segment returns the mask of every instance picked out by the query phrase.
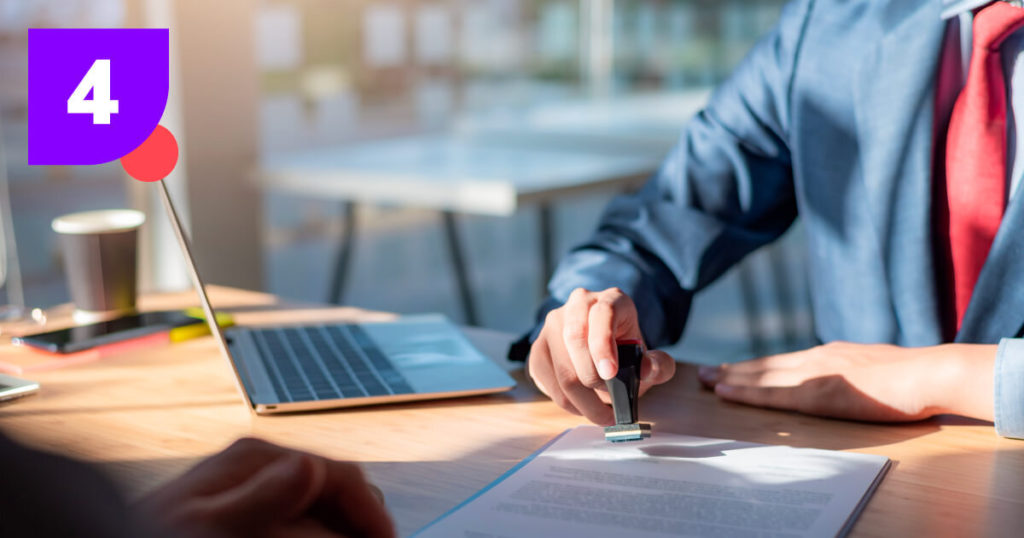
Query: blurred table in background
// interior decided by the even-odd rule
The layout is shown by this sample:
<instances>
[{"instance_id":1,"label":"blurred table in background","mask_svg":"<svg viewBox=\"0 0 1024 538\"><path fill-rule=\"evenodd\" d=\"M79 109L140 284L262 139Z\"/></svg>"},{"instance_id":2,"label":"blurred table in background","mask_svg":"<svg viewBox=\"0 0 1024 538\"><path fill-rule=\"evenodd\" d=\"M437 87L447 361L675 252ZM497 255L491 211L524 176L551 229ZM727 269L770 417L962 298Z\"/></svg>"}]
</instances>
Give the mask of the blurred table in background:
<instances>
[{"instance_id":1,"label":"blurred table in background","mask_svg":"<svg viewBox=\"0 0 1024 538\"><path fill-rule=\"evenodd\" d=\"M461 241L455 223L455 213L509 216L525 205L536 205L539 215L539 241L542 282L546 283L555 266L553 206L559 201L598 192L624 192L637 188L658 168L688 119L704 105L708 91L596 100L571 101L492 113L465 120L454 132L383 140L265 157L257 174L261 186L272 191L320 199L335 199L343 203L344 232L332 274L329 301L340 304L351 262L356 233L355 204L371 204L440 210L461 304L469 324L476 324L478 320Z\"/></svg>"},{"instance_id":2,"label":"blurred table in background","mask_svg":"<svg viewBox=\"0 0 1024 538\"><path fill-rule=\"evenodd\" d=\"M471 326L477 323L474 301L455 217L456 213L509 216L524 205L533 204L539 208L541 257L544 282L554 266L552 207L559 200L596 192L623 192L640 186L657 166L660 159L649 155L636 156L584 150L483 142L452 134L401 138L271 157L264 161L259 175L261 184L269 190L320 199L337 199L343 204L344 233L335 265L329 300L340 304L351 259L356 230L355 204L372 204L436 210L441 212L453 270L466 319Z\"/></svg>"}]
</instances>

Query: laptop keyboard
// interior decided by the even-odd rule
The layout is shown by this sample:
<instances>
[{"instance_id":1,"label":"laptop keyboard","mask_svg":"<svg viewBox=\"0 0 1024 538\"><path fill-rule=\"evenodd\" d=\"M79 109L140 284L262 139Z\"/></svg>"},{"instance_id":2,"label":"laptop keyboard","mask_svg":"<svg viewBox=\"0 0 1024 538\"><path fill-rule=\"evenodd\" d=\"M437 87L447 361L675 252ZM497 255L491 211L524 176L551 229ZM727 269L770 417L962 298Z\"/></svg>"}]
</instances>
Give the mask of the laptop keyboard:
<instances>
[{"instance_id":1,"label":"laptop keyboard","mask_svg":"<svg viewBox=\"0 0 1024 538\"><path fill-rule=\"evenodd\" d=\"M288 328L264 329L253 330L252 334L274 389L284 401L304 401L408 394L414 391L403 376L373 342L364 330L356 325L322 325Z\"/></svg>"}]
</instances>

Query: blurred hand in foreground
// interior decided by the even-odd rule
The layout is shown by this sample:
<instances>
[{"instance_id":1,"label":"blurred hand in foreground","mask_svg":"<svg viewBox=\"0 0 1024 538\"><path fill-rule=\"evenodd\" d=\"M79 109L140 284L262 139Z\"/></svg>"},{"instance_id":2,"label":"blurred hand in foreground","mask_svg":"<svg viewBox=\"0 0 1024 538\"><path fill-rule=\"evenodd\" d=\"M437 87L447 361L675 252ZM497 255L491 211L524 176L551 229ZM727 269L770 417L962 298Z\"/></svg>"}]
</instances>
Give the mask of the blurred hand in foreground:
<instances>
[{"instance_id":1,"label":"blurred hand in foreground","mask_svg":"<svg viewBox=\"0 0 1024 538\"><path fill-rule=\"evenodd\" d=\"M145 527L157 527L169 536L183 536L209 538L246 537L391 537L395 535L394 527L384 507L380 491L368 483L358 465L333 460L254 439L241 439L219 453L204 460L187 472L140 499L136 507L136 515Z\"/></svg>"}]
</instances>

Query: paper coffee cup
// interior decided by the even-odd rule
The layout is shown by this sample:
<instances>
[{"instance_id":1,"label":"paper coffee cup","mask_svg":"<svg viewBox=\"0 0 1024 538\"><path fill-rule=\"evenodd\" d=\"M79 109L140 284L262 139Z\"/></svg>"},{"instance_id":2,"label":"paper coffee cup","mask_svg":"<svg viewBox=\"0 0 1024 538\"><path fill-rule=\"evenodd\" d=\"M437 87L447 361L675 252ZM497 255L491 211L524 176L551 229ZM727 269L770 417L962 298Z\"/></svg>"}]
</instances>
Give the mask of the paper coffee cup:
<instances>
[{"instance_id":1,"label":"paper coffee cup","mask_svg":"<svg viewBox=\"0 0 1024 538\"><path fill-rule=\"evenodd\" d=\"M145 215L139 211L122 209L81 212L62 216L52 220L52 229L59 234L71 299L75 306L74 320L79 323L91 323L135 312L137 289L137 253L138 229L145 221Z\"/></svg>"}]
</instances>

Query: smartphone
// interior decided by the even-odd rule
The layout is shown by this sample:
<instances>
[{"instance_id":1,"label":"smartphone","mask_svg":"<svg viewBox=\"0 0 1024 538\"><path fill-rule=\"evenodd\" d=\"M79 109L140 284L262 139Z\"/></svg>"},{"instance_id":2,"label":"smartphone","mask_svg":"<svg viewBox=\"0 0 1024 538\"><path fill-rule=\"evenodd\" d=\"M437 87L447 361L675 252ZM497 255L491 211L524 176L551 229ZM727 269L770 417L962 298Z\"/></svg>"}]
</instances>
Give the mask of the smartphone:
<instances>
[{"instance_id":1,"label":"smartphone","mask_svg":"<svg viewBox=\"0 0 1024 538\"><path fill-rule=\"evenodd\" d=\"M35 393L39 390L39 384L35 382L0 374L0 401L10 400Z\"/></svg>"},{"instance_id":2,"label":"smartphone","mask_svg":"<svg viewBox=\"0 0 1024 538\"><path fill-rule=\"evenodd\" d=\"M121 341L148 335L189 325L204 323L201 318L193 317L182 311L158 311L135 314L98 323L11 338L13 343L32 347L55 353L71 353Z\"/></svg>"}]
</instances>

